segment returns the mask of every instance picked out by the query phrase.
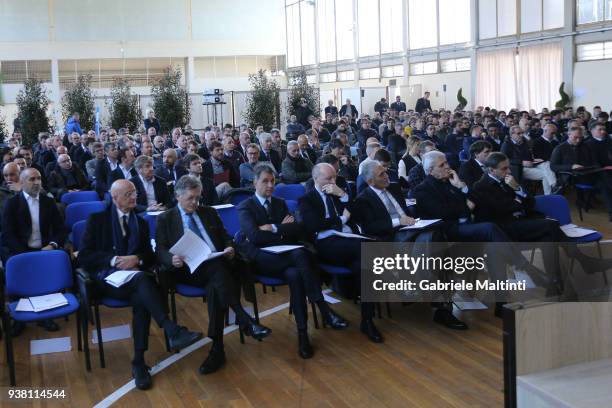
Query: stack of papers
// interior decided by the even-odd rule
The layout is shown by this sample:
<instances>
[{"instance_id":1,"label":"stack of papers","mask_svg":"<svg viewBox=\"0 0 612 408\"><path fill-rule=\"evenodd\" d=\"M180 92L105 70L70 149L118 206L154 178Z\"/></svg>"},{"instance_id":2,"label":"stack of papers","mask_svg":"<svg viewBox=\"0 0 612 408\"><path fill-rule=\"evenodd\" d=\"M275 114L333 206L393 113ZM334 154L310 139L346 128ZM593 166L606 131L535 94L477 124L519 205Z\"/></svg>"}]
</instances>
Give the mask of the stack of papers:
<instances>
[{"instance_id":1,"label":"stack of papers","mask_svg":"<svg viewBox=\"0 0 612 408\"><path fill-rule=\"evenodd\" d=\"M567 224L560 227L567 237L572 238L577 238L586 236L597 232L597 231L585 228L583 228L573 224Z\"/></svg>"},{"instance_id":2,"label":"stack of papers","mask_svg":"<svg viewBox=\"0 0 612 408\"><path fill-rule=\"evenodd\" d=\"M21 298L18 302L16 309L16 311L29 312L40 312L48 310L67 305L68 301L65 296L61 293L55 293L47 295L25 298Z\"/></svg>"},{"instance_id":3,"label":"stack of papers","mask_svg":"<svg viewBox=\"0 0 612 408\"><path fill-rule=\"evenodd\" d=\"M272 253L277 254L278 254L291 251L303 247L303 245L276 245L278 246L273 246L265 247L261 248L261 250Z\"/></svg>"},{"instance_id":4,"label":"stack of papers","mask_svg":"<svg viewBox=\"0 0 612 408\"><path fill-rule=\"evenodd\" d=\"M369 240L373 239L364 236L352 233L345 232L341 232L334 230L328 230L324 231L318 232L317 239L324 239L334 235L337 236L347 238L365 239Z\"/></svg>"},{"instance_id":5,"label":"stack of papers","mask_svg":"<svg viewBox=\"0 0 612 408\"><path fill-rule=\"evenodd\" d=\"M131 280L136 274L140 272L139 270L120 270L108 275L105 279L106 283L117 288L121 287L123 285Z\"/></svg>"},{"instance_id":6,"label":"stack of papers","mask_svg":"<svg viewBox=\"0 0 612 408\"><path fill-rule=\"evenodd\" d=\"M221 209L234 207L234 205L230 203L231 204L226 204L216 205L212 206L212 208L217 209Z\"/></svg>"},{"instance_id":7,"label":"stack of papers","mask_svg":"<svg viewBox=\"0 0 612 408\"><path fill-rule=\"evenodd\" d=\"M151 216L157 216L164 212L165 211L148 211L147 214Z\"/></svg>"},{"instance_id":8,"label":"stack of papers","mask_svg":"<svg viewBox=\"0 0 612 408\"><path fill-rule=\"evenodd\" d=\"M440 221L441 221L441 219L437 219L425 220L417 219L415 223L415 224L409 226L405 226L400 229L400 230L421 229L425 228Z\"/></svg>"},{"instance_id":9,"label":"stack of papers","mask_svg":"<svg viewBox=\"0 0 612 408\"><path fill-rule=\"evenodd\" d=\"M182 257L192 273L204 262L223 255L225 252L212 252L211 247L192 231L188 229L184 233L184 234L169 251L171 254Z\"/></svg>"}]
</instances>

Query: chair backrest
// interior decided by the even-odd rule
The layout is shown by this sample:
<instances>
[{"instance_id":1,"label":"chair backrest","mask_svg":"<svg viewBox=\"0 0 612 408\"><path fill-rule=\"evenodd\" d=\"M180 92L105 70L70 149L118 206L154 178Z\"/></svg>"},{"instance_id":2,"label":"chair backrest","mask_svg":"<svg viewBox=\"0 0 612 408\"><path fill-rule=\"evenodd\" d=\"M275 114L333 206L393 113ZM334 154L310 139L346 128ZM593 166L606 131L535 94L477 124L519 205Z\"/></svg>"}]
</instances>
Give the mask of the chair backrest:
<instances>
[{"instance_id":1,"label":"chair backrest","mask_svg":"<svg viewBox=\"0 0 612 408\"><path fill-rule=\"evenodd\" d=\"M73 224L72 229L72 241L74 249L78 251L80 247L82 236L85 230L86 224L87 224L87 220L82 220Z\"/></svg>"},{"instance_id":2,"label":"chair backrest","mask_svg":"<svg viewBox=\"0 0 612 408\"><path fill-rule=\"evenodd\" d=\"M71 265L69 257L65 251L59 250L48 250L18 254L13 256L7 261L6 268L6 281L5 292L7 296L22 297L36 296L58 292L66 288L72 287L73 282Z\"/></svg>"},{"instance_id":3,"label":"chair backrest","mask_svg":"<svg viewBox=\"0 0 612 408\"><path fill-rule=\"evenodd\" d=\"M230 203L236 206L245 200L249 198L254 194L254 190L244 189L238 189L229 191L227 195L226 202Z\"/></svg>"},{"instance_id":4,"label":"chair backrest","mask_svg":"<svg viewBox=\"0 0 612 408\"><path fill-rule=\"evenodd\" d=\"M150 239L155 239L155 238L156 225L157 215L153 215L146 213L142 216L147 222L149 227Z\"/></svg>"},{"instance_id":5,"label":"chair backrest","mask_svg":"<svg viewBox=\"0 0 612 408\"><path fill-rule=\"evenodd\" d=\"M298 201L294 200L285 200L287 206L290 213L294 214L296 211L298 207Z\"/></svg>"},{"instance_id":6,"label":"chair backrest","mask_svg":"<svg viewBox=\"0 0 612 408\"><path fill-rule=\"evenodd\" d=\"M101 201L93 201L91 202L79 202L68 205L65 210L65 224L70 230L72 227L77 221L86 220L90 214L99 212L104 211L106 207L106 203Z\"/></svg>"},{"instance_id":7,"label":"chair backrest","mask_svg":"<svg viewBox=\"0 0 612 408\"><path fill-rule=\"evenodd\" d=\"M361 174L357 176L356 183L356 194L359 195L364 189L368 187L368 185L363 176Z\"/></svg>"},{"instance_id":8,"label":"chair backrest","mask_svg":"<svg viewBox=\"0 0 612 408\"><path fill-rule=\"evenodd\" d=\"M536 202L535 206L535 210L545 214L546 216L557 220L561 226L571 223L571 217L570 208L566 198L561 195L540 195L535 197Z\"/></svg>"},{"instance_id":9,"label":"chair backrest","mask_svg":"<svg viewBox=\"0 0 612 408\"><path fill-rule=\"evenodd\" d=\"M464 150L461 150L459 153L459 160L463 162L464 161L468 161L470 158L470 154Z\"/></svg>"},{"instance_id":10,"label":"chair backrest","mask_svg":"<svg viewBox=\"0 0 612 408\"><path fill-rule=\"evenodd\" d=\"M275 188L273 195L276 197L282 198L286 200L297 200L301 197L306 193L305 187L301 184L278 184Z\"/></svg>"},{"instance_id":11,"label":"chair backrest","mask_svg":"<svg viewBox=\"0 0 612 408\"><path fill-rule=\"evenodd\" d=\"M232 206L233 207L218 208L216 210L220 217L223 223L226 230L230 236L234 236L240 227L239 221L238 214L236 207Z\"/></svg>"},{"instance_id":12,"label":"chair backrest","mask_svg":"<svg viewBox=\"0 0 612 408\"><path fill-rule=\"evenodd\" d=\"M76 192L67 192L61 196L61 203L67 205L78 202L86 202L99 201L99 197L97 192L93 191L78 191Z\"/></svg>"}]
</instances>

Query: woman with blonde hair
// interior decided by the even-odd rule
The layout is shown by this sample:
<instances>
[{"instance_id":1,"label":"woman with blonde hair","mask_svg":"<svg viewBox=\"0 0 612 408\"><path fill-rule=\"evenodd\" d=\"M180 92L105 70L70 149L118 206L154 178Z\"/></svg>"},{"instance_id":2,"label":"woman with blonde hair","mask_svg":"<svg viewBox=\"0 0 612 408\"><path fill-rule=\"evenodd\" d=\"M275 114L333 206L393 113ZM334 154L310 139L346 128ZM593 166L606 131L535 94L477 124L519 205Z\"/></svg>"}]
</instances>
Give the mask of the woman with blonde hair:
<instances>
[{"instance_id":1,"label":"woman with blonde hair","mask_svg":"<svg viewBox=\"0 0 612 408\"><path fill-rule=\"evenodd\" d=\"M406 150L404 154L401 158L398 163L398 174L400 178L407 180L410 169L421 162L421 160L418 154L419 149L419 145L421 141L417 136L411 136L406 139Z\"/></svg>"}]
</instances>

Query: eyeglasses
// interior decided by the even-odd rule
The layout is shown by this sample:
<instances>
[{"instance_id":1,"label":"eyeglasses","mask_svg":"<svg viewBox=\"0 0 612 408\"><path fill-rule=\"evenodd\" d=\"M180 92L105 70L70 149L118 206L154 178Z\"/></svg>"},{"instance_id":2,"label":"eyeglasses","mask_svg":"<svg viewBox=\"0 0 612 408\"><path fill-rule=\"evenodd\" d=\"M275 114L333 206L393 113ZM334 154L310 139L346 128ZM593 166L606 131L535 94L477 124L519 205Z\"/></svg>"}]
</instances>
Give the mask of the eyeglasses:
<instances>
[{"instance_id":1,"label":"eyeglasses","mask_svg":"<svg viewBox=\"0 0 612 408\"><path fill-rule=\"evenodd\" d=\"M137 195L137 191L136 190L133 190L126 192L122 194L123 199L124 198L128 198L135 197Z\"/></svg>"}]
</instances>

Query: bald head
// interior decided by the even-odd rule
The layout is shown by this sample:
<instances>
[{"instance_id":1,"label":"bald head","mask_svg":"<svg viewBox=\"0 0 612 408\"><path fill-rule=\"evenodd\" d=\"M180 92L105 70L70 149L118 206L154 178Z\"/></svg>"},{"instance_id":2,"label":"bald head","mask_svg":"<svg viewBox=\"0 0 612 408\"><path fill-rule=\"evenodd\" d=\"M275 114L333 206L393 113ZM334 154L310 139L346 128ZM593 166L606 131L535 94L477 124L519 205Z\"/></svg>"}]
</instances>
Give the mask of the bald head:
<instances>
[{"instance_id":1,"label":"bald head","mask_svg":"<svg viewBox=\"0 0 612 408\"><path fill-rule=\"evenodd\" d=\"M136 189L134 185L131 181L124 179L117 180L111 185L110 192L113 202L118 209L125 213L128 213L136 207Z\"/></svg>"},{"instance_id":2,"label":"bald head","mask_svg":"<svg viewBox=\"0 0 612 408\"><path fill-rule=\"evenodd\" d=\"M63 145L56 148L56 153L59 155L63 154L67 154L68 152L67 148Z\"/></svg>"},{"instance_id":3,"label":"bald head","mask_svg":"<svg viewBox=\"0 0 612 408\"><path fill-rule=\"evenodd\" d=\"M335 184L336 180L336 172L334 168L331 164L327 163L319 163L313 167L312 176L315 186L320 189L324 186L330 184Z\"/></svg>"},{"instance_id":4,"label":"bald head","mask_svg":"<svg viewBox=\"0 0 612 408\"><path fill-rule=\"evenodd\" d=\"M20 168L16 163L10 162L5 165L3 169L3 176L6 183L15 183L19 182L20 174Z\"/></svg>"},{"instance_id":5,"label":"bald head","mask_svg":"<svg viewBox=\"0 0 612 408\"><path fill-rule=\"evenodd\" d=\"M69 170L72 168L72 162L70 156L67 154L60 154L58 157L57 161L59 165L62 169Z\"/></svg>"},{"instance_id":6,"label":"bald head","mask_svg":"<svg viewBox=\"0 0 612 408\"><path fill-rule=\"evenodd\" d=\"M20 173L19 181L22 185L23 191L29 195L35 197L39 194L42 188L41 175L39 171L33 168L28 168Z\"/></svg>"}]
</instances>

